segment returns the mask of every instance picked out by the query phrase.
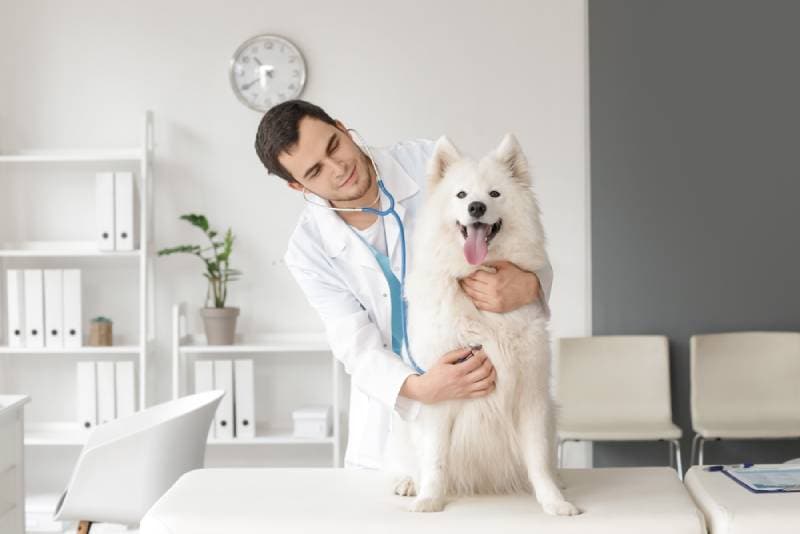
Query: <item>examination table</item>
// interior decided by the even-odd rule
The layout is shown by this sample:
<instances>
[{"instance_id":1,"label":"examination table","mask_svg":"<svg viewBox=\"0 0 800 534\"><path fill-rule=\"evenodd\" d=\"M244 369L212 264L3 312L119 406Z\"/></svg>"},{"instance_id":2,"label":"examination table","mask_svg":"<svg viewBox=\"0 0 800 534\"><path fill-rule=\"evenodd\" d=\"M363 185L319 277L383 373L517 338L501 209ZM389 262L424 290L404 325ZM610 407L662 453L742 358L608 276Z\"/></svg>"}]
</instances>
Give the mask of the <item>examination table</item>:
<instances>
[{"instance_id":1,"label":"examination table","mask_svg":"<svg viewBox=\"0 0 800 534\"><path fill-rule=\"evenodd\" d=\"M392 477L379 471L341 469L249 468L204 469L187 473L147 512L140 525L140 534L266 534L275 533L420 534L449 532L461 534L564 534L568 533L625 534L705 534L704 520L672 468L648 468L562 469L567 498L585 512L580 516L558 517L545 515L531 495L482 496L454 499L441 513L414 513L406 511L411 498L392 495Z\"/></svg>"}]
</instances>

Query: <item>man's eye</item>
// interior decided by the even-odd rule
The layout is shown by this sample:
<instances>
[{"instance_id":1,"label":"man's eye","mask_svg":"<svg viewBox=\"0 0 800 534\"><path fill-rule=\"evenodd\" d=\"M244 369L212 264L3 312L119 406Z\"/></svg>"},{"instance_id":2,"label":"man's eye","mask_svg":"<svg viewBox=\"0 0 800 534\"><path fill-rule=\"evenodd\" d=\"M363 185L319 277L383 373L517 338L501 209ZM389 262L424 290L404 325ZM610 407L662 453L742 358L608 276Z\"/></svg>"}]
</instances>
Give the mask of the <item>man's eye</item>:
<instances>
[{"instance_id":1,"label":"man's eye","mask_svg":"<svg viewBox=\"0 0 800 534\"><path fill-rule=\"evenodd\" d=\"M319 168L316 168L311 174L309 177L311 178L316 177L319 173L320 172Z\"/></svg>"},{"instance_id":2,"label":"man's eye","mask_svg":"<svg viewBox=\"0 0 800 534\"><path fill-rule=\"evenodd\" d=\"M337 140L331 147L330 151L331 153L337 150L339 146L339 142Z\"/></svg>"},{"instance_id":3,"label":"man's eye","mask_svg":"<svg viewBox=\"0 0 800 534\"><path fill-rule=\"evenodd\" d=\"M494 190L491 190L489 194L490 197L496 198L500 196L500 194L498 191Z\"/></svg>"},{"instance_id":4,"label":"man's eye","mask_svg":"<svg viewBox=\"0 0 800 534\"><path fill-rule=\"evenodd\" d=\"M467 195L467 193L463 191L460 191L456 196L458 197L456 198L462 199L466 197Z\"/></svg>"}]
</instances>

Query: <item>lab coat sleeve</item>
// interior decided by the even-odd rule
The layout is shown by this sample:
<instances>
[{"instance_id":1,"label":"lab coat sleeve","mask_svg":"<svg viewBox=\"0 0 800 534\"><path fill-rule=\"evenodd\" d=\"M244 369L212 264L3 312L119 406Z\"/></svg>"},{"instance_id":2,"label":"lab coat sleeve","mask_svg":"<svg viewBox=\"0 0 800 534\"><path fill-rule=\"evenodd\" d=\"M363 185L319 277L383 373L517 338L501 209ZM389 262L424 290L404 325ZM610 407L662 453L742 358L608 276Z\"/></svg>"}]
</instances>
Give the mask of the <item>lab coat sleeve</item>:
<instances>
[{"instance_id":1,"label":"lab coat sleeve","mask_svg":"<svg viewBox=\"0 0 800 534\"><path fill-rule=\"evenodd\" d=\"M348 287L334 272L328 263L329 259L322 249L313 249L307 243L302 247L291 241L284 259L291 273L303 291L312 307L316 310L325 326L328 339L335 357L342 362L354 385L366 394L382 403L390 410L396 410L403 419L410 420L415 418L420 408L419 402L400 396L399 392L407 377L415 373L392 352L385 348L380 331Z\"/></svg>"}]
</instances>

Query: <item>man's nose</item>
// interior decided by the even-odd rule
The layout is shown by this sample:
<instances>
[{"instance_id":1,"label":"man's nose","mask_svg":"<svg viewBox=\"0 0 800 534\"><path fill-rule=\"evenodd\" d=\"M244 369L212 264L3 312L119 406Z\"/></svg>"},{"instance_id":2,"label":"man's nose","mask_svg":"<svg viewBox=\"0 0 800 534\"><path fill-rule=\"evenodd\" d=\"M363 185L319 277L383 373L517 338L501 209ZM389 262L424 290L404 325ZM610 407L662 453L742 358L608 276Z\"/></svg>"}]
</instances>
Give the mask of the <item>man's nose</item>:
<instances>
[{"instance_id":1,"label":"man's nose","mask_svg":"<svg viewBox=\"0 0 800 534\"><path fill-rule=\"evenodd\" d=\"M475 218L479 218L485 214L486 210L486 205L482 202L476 201L472 201L468 206L468 211L471 216Z\"/></svg>"}]
</instances>

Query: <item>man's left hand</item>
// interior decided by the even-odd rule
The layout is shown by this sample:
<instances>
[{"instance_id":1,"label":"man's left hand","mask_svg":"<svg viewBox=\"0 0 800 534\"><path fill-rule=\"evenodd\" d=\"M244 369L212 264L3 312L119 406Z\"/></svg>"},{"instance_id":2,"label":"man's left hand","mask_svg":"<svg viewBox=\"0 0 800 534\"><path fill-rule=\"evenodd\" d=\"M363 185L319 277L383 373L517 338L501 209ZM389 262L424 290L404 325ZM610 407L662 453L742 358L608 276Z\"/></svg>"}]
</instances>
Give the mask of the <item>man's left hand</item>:
<instances>
[{"instance_id":1,"label":"man's left hand","mask_svg":"<svg viewBox=\"0 0 800 534\"><path fill-rule=\"evenodd\" d=\"M536 274L524 271L512 263L506 261L502 261L486 265L495 269L495 273L479 270L465 278L460 280L460 285L479 310L500 313L511 311L533 302L539 298L540 284Z\"/></svg>"}]
</instances>

